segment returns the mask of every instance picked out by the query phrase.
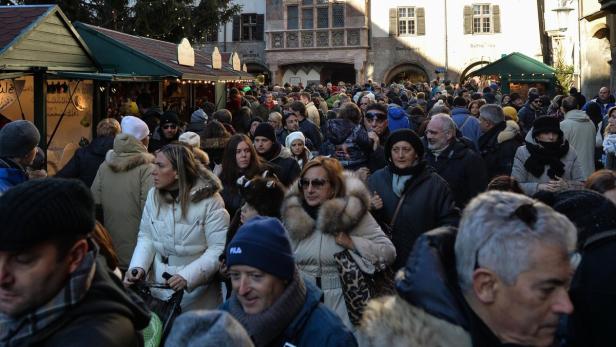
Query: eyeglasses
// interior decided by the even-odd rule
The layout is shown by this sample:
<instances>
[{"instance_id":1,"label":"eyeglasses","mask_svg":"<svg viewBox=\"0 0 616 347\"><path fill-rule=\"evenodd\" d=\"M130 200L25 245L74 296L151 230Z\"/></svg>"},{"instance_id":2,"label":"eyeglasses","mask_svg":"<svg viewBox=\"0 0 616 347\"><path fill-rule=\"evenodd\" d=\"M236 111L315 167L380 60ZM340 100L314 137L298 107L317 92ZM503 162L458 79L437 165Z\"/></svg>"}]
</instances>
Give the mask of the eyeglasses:
<instances>
[{"instance_id":1,"label":"eyeglasses","mask_svg":"<svg viewBox=\"0 0 616 347\"><path fill-rule=\"evenodd\" d=\"M165 124L167 125L163 125L162 128L166 130L167 129L176 129L177 127L177 125L173 124Z\"/></svg>"},{"instance_id":2,"label":"eyeglasses","mask_svg":"<svg viewBox=\"0 0 616 347\"><path fill-rule=\"evenodd\" d=\"M538 104L542 102L538 99L537 99L532 102Z\"/></svg>"},{"instance_id":3,"label":"eyeglasses","mask_svg":"<svg viewBox=\"0 0 616 347\"><path fill-rule=\"evenodd\" d=\"M313 188L319 190L329 181L325 179L315 179L311 180L305 179L301 179L298 183L300 189L308 189L311 184Z\"/></svg>"},{"instance_id":4,"label":"eyeglasses","mask_svg":"<svg viewBox=\"0 0 616 347\"><path fill-rule=\"evenodd\" d=\"M517 218L523 222L531 229L533 228L537 220L537 211L532 203L528 203L521 205L512 212L509 216L510 219ZM485 246L495 233L492 233L485 239L477 249L475 255L474 270L476 270L480 267L478 260L480 250Z\"/></svg>"}]
</instances>

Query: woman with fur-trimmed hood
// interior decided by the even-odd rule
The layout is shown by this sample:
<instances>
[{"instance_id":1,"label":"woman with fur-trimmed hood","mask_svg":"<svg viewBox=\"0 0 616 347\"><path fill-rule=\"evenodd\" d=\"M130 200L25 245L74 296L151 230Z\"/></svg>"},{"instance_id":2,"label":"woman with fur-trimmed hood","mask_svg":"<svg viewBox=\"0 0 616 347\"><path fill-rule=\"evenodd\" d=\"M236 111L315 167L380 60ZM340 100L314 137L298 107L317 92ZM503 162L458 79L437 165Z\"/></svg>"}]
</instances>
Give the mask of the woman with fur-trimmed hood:
<instances>
[{"instance_id":1,"label":"woman with fur-trimmed hood","mask_svg":"<svg viewBox=\"0 0 616 347\"><path fill-rule=\"evenodd\" d=\"M154 156L147 151L149 130L147 124L137 117L127 116L122 120L122 133L116 136L113 143L113 150L108 151L104 161L100 166L91 187L91 191L98 208L103 214L101 221L110 234L119 259L119 268L123 270L127 269L136 244L142 212L144 208L148 192L153 185L151 174L154 168Z\"/></svg>"},{"instance_id":2,"label":"woman with fur-trimmed hood","mask_svg":"<svg viewBox=\"0 0 616 347\"><path fill-rule=\"evenodd\" d=\"M149 191L141 222L136 248L124 281L127 286L143 278L156 282L164 282L163 273L167 272L173 276L166 281L173 291L186 290L181 303L183 311L198 309L214 309L222 302L220 282L213 280L219 269L219 257L224 249L226 235L229 224L229 215L225 209L223 199L219 193L222 188L220 181L208 170L199 165L189 147L179 144L169 144L156 153L155 168L152 174L155 187ZM153 296L166 300L170 295L170 290L152 290Z\"/></svg>"},{"instance_id":3,"label":"woman with fur-trimmed hood","mask_svg":"<svg viewBox=\"0 0 616 347\"><path fill-rule=\"evenodd\" d=\"M357 178L343 171L341 164L335 159L319 156L305 165L296 184L293 184L285 198L281 211L282 220L289 233L297 264L303 275L318 286L324 293L324 304L336 312L348 327L353 328L350 322L344 298L334 255L346 249L353 250L362 260L379 268L392 264L395 258L394 246L384 233L369 212L370 195L364 184Z\"/></svg>"}]
</instances>

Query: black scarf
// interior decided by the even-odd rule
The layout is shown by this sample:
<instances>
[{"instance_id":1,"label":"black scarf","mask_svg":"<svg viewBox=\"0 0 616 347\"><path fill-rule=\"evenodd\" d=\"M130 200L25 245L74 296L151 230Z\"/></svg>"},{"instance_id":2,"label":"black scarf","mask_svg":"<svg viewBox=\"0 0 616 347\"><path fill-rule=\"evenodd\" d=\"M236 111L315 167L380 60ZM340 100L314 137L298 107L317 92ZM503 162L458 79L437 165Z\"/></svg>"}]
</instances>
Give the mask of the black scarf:
<instances>
[{"instance_id":1,"label":"black scarf","mask_svg":"<svg viewBox=\"0 0 616 347\"><path fill-rule=\"evenodd\" d=\"M556 179L556 176L562 177L564 173L564 164L560 159L564 157L569 151L569 143L560 139L558 141L553 143L549 143L537 141L538 145L526 141L526 147L530 154L530 156L523 165L529 173L536 177L541 177L545 169L545 165L549 166L547 174L551 179Z\"/></svg>"},{"instance_id":2,"label":"black scarf","mask_svg":"<svg viewBox=\"0 0 616 347\"><path fill-rule=\"evenodd\" d=\"M391 159L388 163L388 167L393 174L400 176L410 176L408 175L416 176L424 170L426 166L426 161L422 159L417 161L409 167L403 169L397 168Z\"/></svg>"},{"instance_id":3,"label":"black scarf","mask_svg":"<svg viewBox=\"0 0 616 347\"><path fill-rule=\"evenodd\" d=\"M302 199L301 204L303 208L306 212L312 219L316 221L317 220L320 207L320 205L316 206L310 206L306 203L305 199Z\"/></svg>"},{"instance_id":4,"label":"black scarf","mask_svg":"<svg viewBox=\"0 0 616 347\"><path fill-rule=\"evenodd\" d=\"M264 153L259 155L267 161L269 162L270 161L277 157L280 153L282 149L282 145L278 143L276 141L268 151Z\"/></svg>"},{"instance_id":5,"label":"black scarf","mask_svg":"<svg viewBox=\"0 0 616 347\"><path fill-rule=\"evenodd\" d=\"M254 315L249 315L245 313L237 297L235 292L229 302L229 313L240 322L254 342L256 347L266 346L270 345L273 341L281 337L285 330L295 318L302 308L306 300L307 290L298 270L296 268L292 282L287 287L283 293L274 303L274 304L262 312Z\"/></svg>"}]
</instances>

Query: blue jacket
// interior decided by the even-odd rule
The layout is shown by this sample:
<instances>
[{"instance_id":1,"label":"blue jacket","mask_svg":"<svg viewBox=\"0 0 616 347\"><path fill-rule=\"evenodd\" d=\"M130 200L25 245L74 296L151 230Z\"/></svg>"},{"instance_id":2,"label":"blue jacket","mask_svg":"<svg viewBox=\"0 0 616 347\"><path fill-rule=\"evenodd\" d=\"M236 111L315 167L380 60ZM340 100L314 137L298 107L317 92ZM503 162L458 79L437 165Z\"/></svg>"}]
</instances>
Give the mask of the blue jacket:
<instances>
[{"instance_id":1,"label":"blue jacket","mask_svg":"<svg viewBox=\"0 0 616 347\"><path fill-rule=\"evenodd\" d=\"M14 186L23 182L27 181L28 177L24 171L20 169L12 167L9 163L1 159L0 160L0 195L10 188Z\"/></svg>"},{"instance_id":2,"label":"blue jacket","mask_svg":"<svg viewBox=\"0 0 616 347\"><path fill-rule=\"evenodd\" d=\"M406 129L410 128L410 124L408 116L404 110L399 106L390 104L388 107L388 129L392 132L398 129Z\"/></svg>"},{"instance_id":3,"label":"blue jacket","mask_svg":"<svg viewBox=\"0 0 616 347\"><path fill-rule=\"evenodd\" d=\"M322 291L309 281L304 281L306 288L306 299L303 307L284 332L282 336L278 339L279 343L273 344L271 346L296 346L339 347L348 346L352 347L357 346L357 342L354 336L335 313L320 302ZM221 306L222 310L229 311L229 300Z\"/></svg>"},{"instance_id":4,"label":"blue jacket","mask_svg":"<svg viewBox=\"0 0 616 347\"><path fill-rule=\"evenodd\" d=\"M472 141L475 146L476 151L478 148L478 140L482 133L480 127L478 119L471 115L468 109L464 107L454 107L451 112L452 118L456 124L456 126L463 136L467 138Z\"/></svg>"},{"instance_id":5,"label":"blue jacket","mask_svg":"<svg viewBox=\"0 0 616 347\"><path fill-rule=\"evenodd\" d=\"M372 151L372 144L367 132L360 124L355 124L349 120L339 118L328 121L324 127L325 129L326 138L320 150L320 154L337 158L346 170L356 170L363 166L367 166L369 157Z\"/></svg>"}]
</instances>

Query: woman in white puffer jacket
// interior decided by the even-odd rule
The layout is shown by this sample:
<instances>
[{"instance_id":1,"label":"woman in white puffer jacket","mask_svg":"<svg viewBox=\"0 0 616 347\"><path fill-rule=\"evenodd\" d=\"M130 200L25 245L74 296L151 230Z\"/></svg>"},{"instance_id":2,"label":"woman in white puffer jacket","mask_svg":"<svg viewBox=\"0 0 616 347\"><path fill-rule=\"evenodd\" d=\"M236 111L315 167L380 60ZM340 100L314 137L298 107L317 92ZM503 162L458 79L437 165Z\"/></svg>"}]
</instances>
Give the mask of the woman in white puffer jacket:
<instances>
[{"instance_id":1,"label":"woman in white puffer jacket","mask_svg":"<svg viewBox=\"0 0 616 347\"><path fill-rule=\"evenodd\" d=\"M174 290L187 290L181 304L183 311L194 309L215 309L222 301L219 281L212 281L218 270L220 255L223 251L229 222L229 215L225 209L223 200L219 193L221 185L218 179L209 171L198 164L189 148L178 144L169 144L156 153L155 168L152 174L155 187L149 191L141 221L137 244L125 280L127 285L149 274L148 278L155 282L163 282L162 273L167 272L173 276L166 282ZM153 296L166 300L171 294L171 290L153 291Z\"/></svg>"}]
</instances>

